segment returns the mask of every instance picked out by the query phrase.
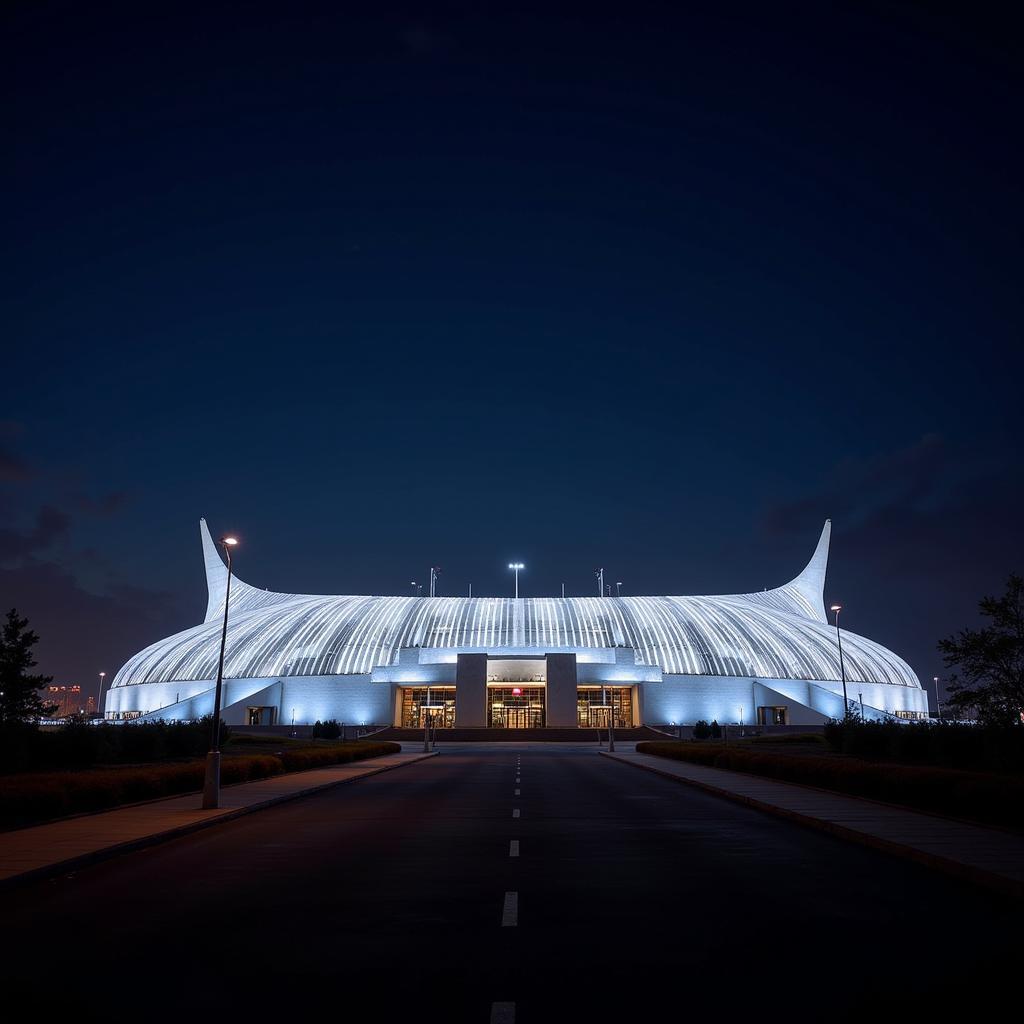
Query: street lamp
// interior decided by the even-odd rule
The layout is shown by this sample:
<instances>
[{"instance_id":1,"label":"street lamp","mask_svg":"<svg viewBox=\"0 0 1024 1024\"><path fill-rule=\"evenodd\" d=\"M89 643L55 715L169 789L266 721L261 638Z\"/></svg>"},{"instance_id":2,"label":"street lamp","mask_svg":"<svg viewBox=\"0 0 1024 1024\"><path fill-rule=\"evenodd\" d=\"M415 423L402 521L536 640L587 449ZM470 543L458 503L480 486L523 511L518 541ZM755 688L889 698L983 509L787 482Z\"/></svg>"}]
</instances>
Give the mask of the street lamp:
<instances>
[{"instance_id":1,"label":"street lamp","mask_svg":"<svg viewBox=\"0 0 1024 1024\"><path fill-rule=\"evenodd\" d=\"M617 581L616 584L617 592L616 596L621 599L621 591L622 581Z\"/></svg>"},{"instance_id":2,"label":"street lamp","mask_svg":"<svg viewBox=\"0 0 1024 1024\"><path fill-rule=\"evenodd\" d=\"M104 680L106 673L105 671L99 671L99 683L97 699L97 712L102 716L102 692Z\"/></svg>"},{"instance_id":3,"label":"street lamp","mask_svg":"<svg viewBox=\"0 0 1024 1024\"><path fill-rule=\"evenodd\" d=\"M939 695L939 676L934 676L933 680L935 688L937 717L940 722L941 720L941 707Z\"/></svg>"},{"instance_id":4,"label":"street lamp","mask_svg":"<svg viewBox=\"0 0 1024 1024\"><path fill-rule=\"evenodd\" d=\"M508 568L514 571L515 577L515 597L517 600L519 596L518 591L518 577L519 571L525 568L524 564L520 562L516 562L512 563L509 563Z\"/></svg>"},{"instance_id":5,"label":"street lamp","mask_svg":"<svg viewBox=\"0 0 1024 1024\"><path fill-rule=\"evenodd\" d=\"M230 593L231 573L231 549L238 544L238 540L230 535L220 539L220 543L224 549L227 560L227 574L224 613L211 733L211 748L207 756L202 805L202 809L215 809L219 807L220 773L220 718L224 661Z\"/></svg>"},{"instance_id":6,"label":"street lamp","mask_svg":"<svg viewBox=\"0 0 1024 1024\"><path fill-rule=\"evenodd\" d=\"M830 609L835 613L837 637L843 691L844 705L844 717L848 717L849 713L845 671L841 641L841 636L839 624L839 613L843 606L839 604L833 604Z\"/></svg>"},{"instance_id":7,"label":"street lamp","mask_svg":"<svg viewBox=\"0 0 1024 1024\"><path fill-rule=\"evenodd\" d=\"M604 597L604 571L603 567L595 570L595 576L598 581L598 597Z\"/></svg>"}]
</instances>

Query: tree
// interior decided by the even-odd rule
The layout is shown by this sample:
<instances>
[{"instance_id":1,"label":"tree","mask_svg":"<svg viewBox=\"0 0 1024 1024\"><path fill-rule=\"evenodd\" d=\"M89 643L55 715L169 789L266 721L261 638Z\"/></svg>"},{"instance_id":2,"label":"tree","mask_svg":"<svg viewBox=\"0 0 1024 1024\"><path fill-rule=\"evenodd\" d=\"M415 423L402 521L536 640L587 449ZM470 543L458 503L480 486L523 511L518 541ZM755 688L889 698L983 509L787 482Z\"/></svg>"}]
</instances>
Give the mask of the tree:
<instances>
[{"instance_id":1,"label":"tree","mask_svg":"<svg viewBox=\"0 0 1024 1024\"><path fill-rule=\"evenodd\" d=\"M29 620L19 616L16 609L12 608L7 615L0 636L0 723L32 721L52 713L57 706L45 704L39 691L52 681L52 677L39 674L29 674L28 670L36 665L31 649L38 641L38 634L26 628Z\"/></svg>"},{"instance_id":2,"label":"tree","mask_svg":"<svg viewBox=\"0 0 1024 1024\"><path fill-rule=\"evenodd\" d=\"M965 713L973 708L984 723L1002 725L1023 725L1024 717L1024 578L1012 573L1008 580L1006 593L1001 597L984 597L979 602L980 614L990 622L979 630L965 629L937 644L947 666L959 669L959 673L952 676L947 705Z\"/></svg>"}]
</instances>

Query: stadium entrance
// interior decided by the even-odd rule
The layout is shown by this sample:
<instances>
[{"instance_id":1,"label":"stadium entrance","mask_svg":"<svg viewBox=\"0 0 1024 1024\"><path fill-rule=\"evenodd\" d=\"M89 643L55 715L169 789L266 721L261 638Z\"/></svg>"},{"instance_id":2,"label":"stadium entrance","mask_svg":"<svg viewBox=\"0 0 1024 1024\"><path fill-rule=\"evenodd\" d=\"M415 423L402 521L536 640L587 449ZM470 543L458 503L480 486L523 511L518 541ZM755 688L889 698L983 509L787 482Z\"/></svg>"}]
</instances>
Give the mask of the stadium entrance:
<instances>
[{"instance_id":1,"label":"stadium entrance","mask_svg":"<svg viewBox=\"0 0 1024 1024\"><path fill-rule=\"evenodd\" d=\"M431 718L432 725L438 728L452 728L455 724L456 703L455 698L456 691L454 686L432 686L420 688L403 688L400 724L407 728L423 728L428 714Z\"/></svg>"},{"instance_id":2,"label":"stadium entrance","mask_svg":"<svg viewBox=\"0 0 1024 1024\"><path fill-rule=\"evenodd\" d=\"M545 725L545 690L544 686L510 685L489 685L487 692L488 714L488 725L493 728L539 728Z\"/></svg>"},{"instance_id":3,"label":"stadium entrance","mask_svg":"<svg viewBox=\"0 0 1024 1024\"><path fill-rule=\"evenodd\" d=\"M614 718L614 727L622 729L631 727L633 723L632 702L632 687L597 686L577 687L577 720L580 728L593 728L606 729Z\"/></svg>"}]
</instances>

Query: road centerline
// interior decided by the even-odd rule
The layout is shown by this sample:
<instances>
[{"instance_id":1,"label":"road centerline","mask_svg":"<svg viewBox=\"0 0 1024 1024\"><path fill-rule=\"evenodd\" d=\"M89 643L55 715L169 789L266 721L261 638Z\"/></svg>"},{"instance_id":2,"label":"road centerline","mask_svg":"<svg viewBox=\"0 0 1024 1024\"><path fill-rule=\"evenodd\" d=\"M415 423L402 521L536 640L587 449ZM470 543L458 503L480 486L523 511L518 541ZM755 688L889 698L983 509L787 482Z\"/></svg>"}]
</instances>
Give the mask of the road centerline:
<instances>
[{"instance_id":1,"label":"road centerline","mask_svg":"<svg viewBox=\"0 0 1024 1024\"><path fill-rule=\"evenodd\" d=\"M518 893L514 891L505 892L503 907L501 927L516 927L518 923Z\"/></svg>"}]
</instances>

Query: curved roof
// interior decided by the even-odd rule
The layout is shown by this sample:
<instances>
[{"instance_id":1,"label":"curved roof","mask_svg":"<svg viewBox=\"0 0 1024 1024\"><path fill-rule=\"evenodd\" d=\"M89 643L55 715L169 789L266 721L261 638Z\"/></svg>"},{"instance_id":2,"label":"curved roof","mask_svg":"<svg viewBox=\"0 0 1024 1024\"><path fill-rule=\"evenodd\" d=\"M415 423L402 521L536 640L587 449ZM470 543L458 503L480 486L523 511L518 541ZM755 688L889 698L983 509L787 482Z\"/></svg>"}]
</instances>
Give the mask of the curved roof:
<instances>
[{"instance_id":1,"label":"curved roof","mask_svg":"<svg viewBox=\"0 0 1024 1024\"><path fill-rule=\"evenodd\" d=\"M837 680L841 677L835 631L827 622L822 599L831 526L827 520L812 558L797 578L774 590L742 595L678 597L574 598L485 598L286 595L255 589L232 576L224 677L237 678L370 673L375 667L395 665L403 647L514 654L631 647L639 665L659 666L664 673L755 677L769 679ZM209 591L206 622L161 641L136 654L117 672L113 687L143 683L213 679L216 675L227 572L203 519L200 524ZM917 676L901 658L872 641L843 630L843 649L847 681L920 686Z\"/></svg>"}]
</instances>

